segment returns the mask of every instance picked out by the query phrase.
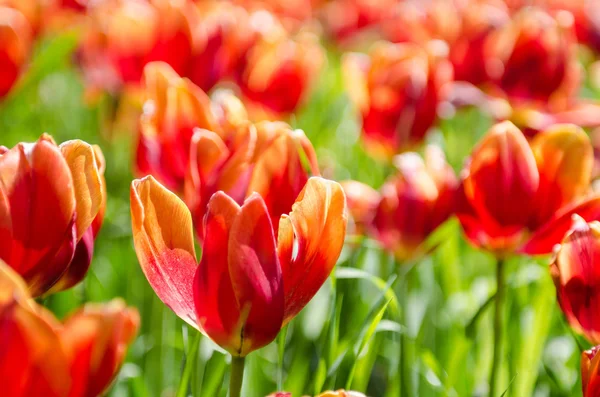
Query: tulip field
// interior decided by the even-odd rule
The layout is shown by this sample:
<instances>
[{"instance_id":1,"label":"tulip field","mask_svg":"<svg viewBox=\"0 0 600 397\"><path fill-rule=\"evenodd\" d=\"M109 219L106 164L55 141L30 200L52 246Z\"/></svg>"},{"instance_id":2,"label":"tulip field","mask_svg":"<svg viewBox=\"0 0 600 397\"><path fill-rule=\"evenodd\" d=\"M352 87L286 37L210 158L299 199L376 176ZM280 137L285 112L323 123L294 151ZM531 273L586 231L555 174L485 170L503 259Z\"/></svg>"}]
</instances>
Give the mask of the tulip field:
<instances>
[{"instance_id":1,"label":"tulip field","mask_svg":"<svg viewBox=\"0 0 600 397\"><path fill-rule=\"evenodd\" d=\"M250 397L569 396L600 397L600 89L600 2L585 0L0 0L0 397Z\"/></svg>"}]
</instances>

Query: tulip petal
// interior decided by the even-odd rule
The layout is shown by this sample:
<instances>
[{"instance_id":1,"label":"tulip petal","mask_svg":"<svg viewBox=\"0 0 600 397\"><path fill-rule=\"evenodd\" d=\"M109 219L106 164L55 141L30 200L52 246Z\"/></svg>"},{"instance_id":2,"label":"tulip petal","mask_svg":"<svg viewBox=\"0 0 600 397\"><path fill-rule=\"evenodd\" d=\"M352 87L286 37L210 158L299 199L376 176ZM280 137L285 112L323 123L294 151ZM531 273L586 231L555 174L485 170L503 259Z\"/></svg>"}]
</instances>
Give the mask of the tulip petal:
<instances>
[{"instance_id":1,"label":"tulip petal","mask_svg":"<svg viewBox=\"0 0 600 397\"><path fill-rule=\"evenodd\" d=\"M556 125L536 135L532 142L531 146L535 156L540 176L540 183L536 203L535 217L531 226L540 225L552 217L556 211L584 194L589 188L594 158L592 145L587 135L581 128L574 125Z\"/></svg>"},{"instance_id":2,"label":"tulip petal","mask_svg":"<svg viewBox=\"0 0 600 397\"><path fill-rule=\"evenodd\" d=\"M53 293L59 292L71 288L83 280L90 266L93 257L94 247L94 229L90 226L79 241L75 247L73 257L69 266L56 283L51 288L48 292Z\"/></svg>"},{"instance_id":3,"label":"tulip petal","mask_svg":"<svg viewBox=\"0 0 600 397\"><path fill-rule=\"evenodd\" d=\"M276 250L276 243L271 222L266 205L260 195L252 194L244 203L238 216L232 226L229 239L229 251L228 255L229 271L234 292L237 299L242 325L242 343L238 354L244 355L269 343L275 338L281 328L284 310L284 290L282 286L282 273Z\"/></svg>"},{"instance_id":4,"label":"tulip petal","mask_svg":"<svg viewBox=\"0 0 600 397\"><path fill-rule=\"evenodd\" d=\"M289 216L283 215L280 221L278 240L278 253L282 268L285 294L285 307L284 324L289 322L312 298L326 280L333 268L340 254L343 245L347 223L346 202L342 187L338 183L317 177L312 177L298 196Z\"/></svg>"},{"instance_id":5,"label":"tulip petal","mask_svg":"<svg viewBox=\"0 0 600 397\"><path fill-rule=\"evenodd\" d=\"M194 284L194 297L197 316L200 325L207 335L219 345L231 351L237 352L241 345L238 304L233 289L229 271L228 258L228 248L230 231L235 219L240 211L239 205L223 192L217 192L211 198L208 204L204 225L206 233L204 237L202 259L196 272Z\"/></svg>"},{"instance_id":6,"label":"tulip petal","mask_svg":"<svg viewBox=\"0 0 600 397\"><path fill-rule=\"evenodd\" d=\"M600 220L600 196L596 196L587 199L579 204L568 207L562 210L551 219L539 228L517 252L530 255L541 255L551 253L555 245L560 243L562 239L572 225L574 215L577 214L587 222L596 220Z\"/></svg>"},{"instance_id":7,"label":"tulip petal","mask_svg":"<svg viewBox=\"0 0 600 397\"><path fill-rule=\"evenodd\" d=\"M57 280L70 261L69 255L65 255L66 262L54 260L63 246L69 246L74 222L76 203L73 191L73 181L70 170L60 151L47 135L43 135L36 144L20 144L0 157L0 187L5 197L0 213L4 218L0 225L4 234L8 231L6 218L1 213L6 211L6 198L10 209L12 244L0 244L0 257L21 274L30 286L34 295L42 293Z\"/></svg>"},{"instance_id":8,"label":"tulip petal","mask_svg":"<svg viewBox=\"0 0 600 397\"><path fill-rule=\"evenodd\" d=\"M69 316L59 334L62 343L69 356L70 362L70 370L73 381L71 388L70 396L95 396L102 395L116 375L125 358L128 345L132 342L139 327L139 313L134 309L126 307L123 301L117 299L107 304L88 304L77 312Z\"/></svg>"},{"instance_id":9,"label":"tulip petal","mask_svg":"<svg viewBox=\"0 0 600 397\"><path fill-rule=\"evenodd\" d=\"M600 350L598 346L582 352L581 357L581 373L582 383L583 397L593 397L600 394L600 356L597 352Z\"/></svg>"},{"instance_id":10,"label":"tulip petal","mask_svg":"<svg viewBox=\"0 0 600 397\"><path fill-rule=\"evenodd\" d=\"M194 246L191 214L183 202L175 195L162 186L153 177L149 176L142 179L133 181L131 188L131 206L133 237L136 251L140 264L145 275L158 297L180 317L194 327L198 328L193 299L193 280L197 265Z\"/></svg>"},{"instance_id":11,"label":"tulip petal","mask_svg":"<svg viewBox=\"0 0 600 397\"><path fill-rule=\"evenodd\" d=\"M76 202L76 217L77 239L79 241L89 228L100 209L103 199L103 190L101 176L96 161L95 150L91 145L79 140L71 140L60 145L61 151L71 171L72 176Z\"/></svg>"}]
</instances>

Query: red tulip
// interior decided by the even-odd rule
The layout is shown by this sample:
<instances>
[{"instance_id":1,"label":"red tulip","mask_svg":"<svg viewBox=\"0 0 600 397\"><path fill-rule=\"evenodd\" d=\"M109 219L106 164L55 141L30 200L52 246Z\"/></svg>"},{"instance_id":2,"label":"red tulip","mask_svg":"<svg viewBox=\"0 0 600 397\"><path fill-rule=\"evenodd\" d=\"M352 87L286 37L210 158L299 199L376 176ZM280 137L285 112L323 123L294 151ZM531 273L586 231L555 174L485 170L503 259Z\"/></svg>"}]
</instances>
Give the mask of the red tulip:
<instances>
[{"instance_id":1,"label":"red tulip","mask_svg":"<svg viewBox=\"0 0 600 397\"><path fill-rule=\"evenodd\" d=\"M237 82L246 98L257 114L276 115L291 113L307 98L308 93L318 74L324 61L323 50L319 44L316 36L305 32L293 38L283 36L262 38L250 48L245 58L244 64L237 77Z\"/></svg>"},{"instance_id":2,"label":"red tulip","mask_svg":"<svg viewBox=\"0 0 600 397\"><path fill-rule=\"evenodd\" d=\"M446 162L443 152L438 147L428 146L424 163L417 153L405 153L394 158L399 173L392 177L381 187L379 200L370 199L366 209L362 203L352 206L358 201L351 198L348 201L351 215L358 213L365 223L366 235L371 235L379 241L400 260L410 259L418 255L426 239L437 227L447 220L454 211L458 182L453 170ZM352 191L346 191L347 197L352 197Z\"/></svg>"},{"instance_id":3,"label":"red tulip","mask_svg":"<svg viewBox=\"0 0 600 397\"><path fill-rule=\"evenodd\" d=\"M0 257L24 278L35 297L50 291L54 292L68 288L81 281L89 265L94 237L100 225L105 203L105 193L102 173L104 166L99 149L79 140L68 141L58 147L49 135L44 134L36 143L22 143L0 154Z\"/></svg>"},{"instance_id":4,"label":"red tulip","mask_svg":"<svg viewBox=\"0 0 600 397\"><path fill-rule=\"evenodd\" d=\"M582 352L581 359L581 371L582 381L583 397L595 397L600 395L600 370L599 366L600 362L600 355L597 354L600 349L600 345Z\"/></svg>"},{"instance_id":5,"label":"red tulip","mask_svg":"<svg viewBox=\"0 0 600 397\"><path fill-rule=\"evenodd\" d=\"M144 84L146 92L146 99L144 105L144 112L140 119L139 139L136 156L137 173L141 175L152 174L171 189L181 190L189 161L190 145L194 129L202 128L214 131L219 129L216 119L211 110L211 101L203 91L188 80L180 77L169 65L159 62L148 64L144 70Z\"/></svg>"},{"instance_id":6,"label":"red tulip","mask_svg":"<svg viewBox=\"0 0 600 397\"><path fill-rule=\"evenodd\" d=\"M548 103L552 105L563 102L573 97L579 83L579 67L574 53L576 44L569 26L563 26L560 18L556 19L541 10L533 8L527 8L517 14L511 22L492 34L486 44L486 69L497 89L512 101Z\"/></svg>"},{"instance_id":7,"label":"red tulip","mask_svg":"<svg viewBox=\"0 0 600 397\"><path fill-rule=\"evenodd\" d=\"M188 16L193 13L192 4L188 2L174 2L166 0L119 0L105 2L94 8L92 13L97 23L97 28L106 40L106 51L110 60L118 72L122 81L126 83L138 84L142 76L144 66L148 63L154 61L162 61L167 63L179 74L187 74L192 48L192 34Z\"/></svg>"},{"instance_id":8,"label":"red tulip","mask_svg":"<svg viewBox=\"0 0 600 397\"><path fill-rule=\"evenodd\" d=\"M600 301L600 292L597 287L600 280L600 271L595 260L600 260L600 222L595 221L588 223L576 214L572 226L565 236L560 245L556 250L550 269L557 291L557 299L570 325L577 331L581 333L594 344L600 343L600 324L597 320L596 312Z\"/></svg>"},{"instance_id":9,"label":"red tulip","mask_svg":"<svg viewBox=\"0 0 600 397\"><path fill-rule=\"evenodd\" d=\"M28 59L31 42L31 28L28 22L21 12L12 8L0 6L0 99L7 95L19 77L26 61Z\"/></svg>"},{"instance_id":10,"label":"red tulip","mask_svg":"<svg viewBox=\"0 0 600 397\"><path fill-rule=\"evenodd\" d=\"M209 202L204 222L204 234L202 261L197 265L193 237L192 216L183 202L151 177L132 182L131 195L132 223L135 247L142 268L149 282L161 300L186 322L205 333L234 356L242 356L271 342L282 327L292 319L310 300L326 280L340 253L343 244L346 222L344 194L339 184L316 177L311 178L299 195L290 213L281 217L278 231L274 230L264 199L257 193L250 195L241 206L223 192L216 192Z\"/></svg>"},{"instance_id":11,"label":"red tulip","mask_svg":"<svg viewBox=\"0 0 600 397\"><path fill-rule=\"evenodd\" d=\"M420 143L429 129L435 124L437 107L440 101L440 87L451 78L451 66L446 62L429 55L422 47L411 44L401 44L379 43L372 48L369 56L354 54L347 55L344 60L345 80L350 97L362 115L363 123L363 137L368 148L378 155L390 157L399 151L410 149Z\"/></svg>"},{"instance_id":12,"label":"red tulip","mask_svg":"<svg viewBox=\"0 0 600 397\"><path fill-rule=\"evenodd\" d=\"M377 208L381 200L381 197L378 191L363 183L351 180L340 182L345 193L350 216L355 228L354 232L359 235L366 234L373 220Z\"/></svg>"},{"instance_id":13,"label":"red tulip","mask_svg":"<svg viewBox=\"0 0 600 397\"><path fill-rule=\"evenodd\" d=\"M600 219L600 196L587 196L593 164L593 152L589 139L583 130L573 125L557 125L540 133L529 144L519 129L509 122L503 122L495 125L474 150L470 160L464 170L462 196L457 214L468 238L473 244L483 247L501 256L517 251L528 254L543 254L551 252L554 245L558 243L571 224L571 215L578 214L587 220Z\"/></svg>"},{"instance_id":14,"label":"red tulip","mask_svg":"<svg viewBox=\"0 0 600 397\"><path fill-rule=\"evenodd\" d=\"M70 317L61 325L52 314L36 304L29 296L26 285L14 271L0 261L0 357L0 377L3 381L3 394L10 397L31 396L64 397L92 397L100 395L109 387L124 359L127 347L132 341L139 326L139 316L136 310L125 306L121 300L115 300L105 305L89 304Z\"/></svg>"}]
</instances>

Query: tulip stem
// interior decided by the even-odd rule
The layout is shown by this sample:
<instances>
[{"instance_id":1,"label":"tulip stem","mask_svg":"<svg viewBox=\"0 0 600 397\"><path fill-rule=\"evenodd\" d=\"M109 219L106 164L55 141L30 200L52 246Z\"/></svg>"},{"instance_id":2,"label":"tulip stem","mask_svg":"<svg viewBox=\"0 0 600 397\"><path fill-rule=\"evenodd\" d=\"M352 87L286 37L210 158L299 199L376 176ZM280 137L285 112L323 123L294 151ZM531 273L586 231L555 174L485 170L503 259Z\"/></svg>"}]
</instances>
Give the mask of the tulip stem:
<instances>
[{"instance_id":1,"label":"tulip stem","mask_svg":"<svg viewBox=\"0 0 600 397\"><path fill-rule=\"evenodd\" d=\"M494 334L493 357L492 367L490 376L489 391L489 396L494 397L498 380L498 373L500 369L502 358L501 356L502 352L503 332L504 326L503 315L505 296L505 272L504 265L505 263L503 259L498 259L496 269L496 273L497 289L495 297L494 326Z\"/></svg>"},{"instance_id":2,"label":"tulip stem","mask_svg":"<svg viewBox=\"0 0 600 397\"><path fill-rule=\"evenodd\" d=\"M245 357L232 356L230 379L229 397L240 397L241 393L243 378L245 361Z\"/></svg>"}]
</instances>

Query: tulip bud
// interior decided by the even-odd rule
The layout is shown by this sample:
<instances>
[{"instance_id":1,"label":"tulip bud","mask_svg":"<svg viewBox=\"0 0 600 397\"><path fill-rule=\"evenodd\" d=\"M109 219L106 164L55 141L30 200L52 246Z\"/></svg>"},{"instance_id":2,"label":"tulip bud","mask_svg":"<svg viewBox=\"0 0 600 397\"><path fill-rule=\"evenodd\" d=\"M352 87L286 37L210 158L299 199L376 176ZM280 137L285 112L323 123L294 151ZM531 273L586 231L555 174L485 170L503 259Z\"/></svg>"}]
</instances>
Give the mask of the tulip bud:
<instances>
[{"instance_id":1,"label":"tulip bud","mask_svg":"<svg viewBox=\"0 0 600 397\"><path fill-rule=\"evenodd\" d=\"M327 391L320 394L316 397L366 397L363 393L352 391L346 391L342 389L335 391Z\"/></svg>"}]
</instances>

